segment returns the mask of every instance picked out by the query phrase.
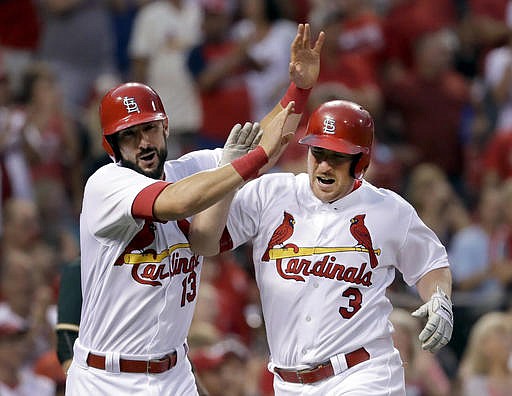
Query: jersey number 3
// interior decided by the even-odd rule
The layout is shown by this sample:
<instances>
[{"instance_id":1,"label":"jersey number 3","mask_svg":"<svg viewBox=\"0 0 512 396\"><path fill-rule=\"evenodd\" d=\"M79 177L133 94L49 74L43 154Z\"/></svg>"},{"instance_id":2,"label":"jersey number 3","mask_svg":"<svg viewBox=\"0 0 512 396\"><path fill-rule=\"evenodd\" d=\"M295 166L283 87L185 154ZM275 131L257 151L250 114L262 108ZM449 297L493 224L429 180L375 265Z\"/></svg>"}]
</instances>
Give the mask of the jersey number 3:
<instances>
[{"instance_id":1,"label":"jersey number 3","mask_svg":"<svg viewBox=\"0 0 512 396\"><path fill-rule=\"evenodd\" d=\"M342 317L346 319L350 319L361 307L362 299L362 295L359 289L351 287L342 292L342 296L348 298L348 302L349 308L341 307L339 308L339 312Z\"/></svg>"},{"instance_id":2,"label":"jersey number 3","mask_svg":"<svg viewBox=\"0 0 512 396\"><path fill-rule=\"evenodd\" d=\"M197 276L195 271L191 271L182 281L182 288L181 307L185 306L186 302L191 302L195 299L197 292Z\"/></svg>"}]
</instances>

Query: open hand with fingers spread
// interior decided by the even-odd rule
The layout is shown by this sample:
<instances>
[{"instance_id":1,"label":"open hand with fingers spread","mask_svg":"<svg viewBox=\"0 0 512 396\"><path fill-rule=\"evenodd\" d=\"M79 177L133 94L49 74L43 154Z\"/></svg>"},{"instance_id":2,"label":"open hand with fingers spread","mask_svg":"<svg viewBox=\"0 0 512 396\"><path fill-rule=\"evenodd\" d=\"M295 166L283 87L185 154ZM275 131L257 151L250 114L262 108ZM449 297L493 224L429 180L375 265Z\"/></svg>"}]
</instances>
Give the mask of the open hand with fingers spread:
<instances>
[{"instance_id":1,"label":"open hand with fingers spread","mask_svg":"<svg viewBox=\"0 0 512 396\"><path fill-rule=\"evenodd\" d=\"M289 68L290 79L298 88L307 89L311 88L316 82L318 78L320 67L320 55L323 44L325 40L325 33L321 31L315 43L312 47L311 40L311 30L309 24L299 24L297 34L291 46L291 52Z\"/></svg>"}]
</instances>

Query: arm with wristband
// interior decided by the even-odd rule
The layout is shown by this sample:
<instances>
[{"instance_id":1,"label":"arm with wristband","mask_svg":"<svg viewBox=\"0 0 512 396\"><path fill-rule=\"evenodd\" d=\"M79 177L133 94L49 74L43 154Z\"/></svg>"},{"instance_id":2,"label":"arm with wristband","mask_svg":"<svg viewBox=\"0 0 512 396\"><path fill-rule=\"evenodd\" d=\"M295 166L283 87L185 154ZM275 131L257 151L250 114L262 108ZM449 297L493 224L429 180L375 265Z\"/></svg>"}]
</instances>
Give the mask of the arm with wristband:
<instances>
[{"instance_id":1,"label":"arm with wristband","mask_svg":"<svg viewBox=\"0 0 512 396\"><path fill-rule=\"evenodd\" d=\"M290 47L290 62L289 66L290 84L282 99L276 105L260 122L258 127L263 131L260 135L257 131L250 134L256 138L251 142L242 136L239 140L236 136L232 141L243 142L237 146L237 151L242 153L247 149L247 153L231 161L231 165L247 180L260 175L272 168L284 151L298 126L312 87L316 83L320 68L320 54L325 37L324 31L320 33L316 41L312 46L311 39L311 32L309 24L298 24L297 33ZM235 192L234 191L222 200L195 216L191 224L189 238L192 250L201 255L211 256L219 253L220 249L219 241L224 230L230 205ZM276 152L268 156L267 162L257 170L251 169L249 164L261 157L262 146L268 139L267 132L275 129L282 120L283 109L288 108L292 111L283 122L280 147ZM224 150L226 156L231 151L228 137ZM253 149L255 143L261 134L261 139L258 146Z\"/></svg>"}]
</instances>

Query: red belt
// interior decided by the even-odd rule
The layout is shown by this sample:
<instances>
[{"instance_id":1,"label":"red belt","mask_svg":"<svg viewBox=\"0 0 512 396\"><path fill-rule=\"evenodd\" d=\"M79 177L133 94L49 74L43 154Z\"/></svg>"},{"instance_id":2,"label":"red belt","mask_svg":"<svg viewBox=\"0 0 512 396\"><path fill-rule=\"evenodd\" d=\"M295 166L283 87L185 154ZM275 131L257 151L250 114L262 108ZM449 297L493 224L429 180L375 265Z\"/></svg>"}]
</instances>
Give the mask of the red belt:
<instances>
[{"instance_id":1,"label":"red belt","mask_svg":"<svg viewBox=\"0 0 512 396\"><path fill-rule=\"evenodd\" d=\"M177 353L174 352L158 359L147 360L135 360L119 359L120 371L128 373L141 373L156 374L164 372L174 367L177 361ZM91 367L104 370L105 368L105 356L97 355L89 352L87 359L87 364Z\"/></svg>"},{"instance_id":2,"label":"red belt","mask_svg":"<svg viewBox=\"0 0 512 396\"><path fill-rule=\"evenodd\" d=\"M295 383L310 384L334 376L334 370L330 361L327 361L313 368L296 371L297 370L291 370L276 368L273 370L285 381ZM347 363L347 367L350 368L364 361L369 360L370 356L364 347L362 347L354 351L344 355Z\"/></svg>"}]
</instances>

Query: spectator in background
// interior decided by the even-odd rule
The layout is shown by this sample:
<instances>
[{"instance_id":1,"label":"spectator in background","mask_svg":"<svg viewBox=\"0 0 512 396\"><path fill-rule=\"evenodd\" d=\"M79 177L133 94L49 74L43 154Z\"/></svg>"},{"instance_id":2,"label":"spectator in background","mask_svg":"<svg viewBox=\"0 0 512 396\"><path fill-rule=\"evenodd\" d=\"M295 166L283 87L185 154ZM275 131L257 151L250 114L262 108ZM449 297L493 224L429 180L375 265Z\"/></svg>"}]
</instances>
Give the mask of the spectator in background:
<instances>
[{"instance_id":1,"label":"spectator in background","mask_svg":"<svg viewBox=\"0 0 512 396\"><path fill-rule=\"evenodd\" d=\"M43 28L38 53L39 58L49 63L54 71L59 84L62 88L64 110L73 117L78 118L83 107L88 99L95 80L100 75L107 73L118 74L114 58L114 43L113 30L110 22L107 4L104 0L39 0Z\"/></svg>"},{"instance_id":2,"label":"spectator in background","mask_svg":"<svg viewBox=\"0 0 512 396\"><path fill-rule=\"evenodd\" d=\"M453 0L392 0L384 18L385 56L385 62L382 66L383 79L387 83L392 83L403 76L406 72L414 66L415 50L417 40L428 33L453 28L456 23L456 11Z\"/></svg>"},{"instance_id":3,"label":"spectator in background","mask_svg":"<svg viewBox=\"0 0 512 396\"><path fill-rule=\"evenodd\" d=\"M131 64L128 47L132 33L134 21L141 7L155 0L106 0L109 7L109 14L114 34L115 48L115 59L121 80L128 80L131 74L130 69Z\"/></svg>"},{"instance_id":4,"label":"spectator in background","mask_svg":"<svg viewBox=\"0 0 512 396\"><path fill-rule=\"evenodd\" d=\"M201 277L203 284L207 283L214 287L218 302L219 315L217 315L214 321L217 328L222 335L235 335L248 346L251 342L251 329L246 319L246 311L248 307L258 301L258 293L254 280L250 278L248 273L236 259L232 252L226 252L219 255L205 258L205 263Z\"/></svg>"},{"instance_id":5,"label":"spectator in background","mask_svg":"<svg viewBox=\"0 0 512 396\"><path fill-rule=\"evenodd\" d=\"M194 149L194 143L201 121L201 104L186 62L189 50L199 43L201 32L202 11L199 1L213 1L209 0L192 1L186 0L160 0L151 2L140 8L135 18L129 45L129 51L131 59L131 71L132 79L149 85L159 93L165 109L170 115L170 125L176 137L169 146L169 157L178 157Z\"/></svg>"},{"instance_id":6,"label":"spectator in background","mask_svg":"<svg viewBox=\"0 0 512 396\"><path fill-rule=\"evenodd\" d=\"M407 200L411 203L418 213L419 217L425 222L428 227L432 229L443 243L449 248L453 235L458 231L470 223L470 217L463 203L451 185L446 175L440 167L431 163L424 163L418 165L412 169L405 187L406 195Z\"/></svg>"},{"instance_id":7,"label":"spectator in background","mask_svg":"<svg viewBox=\"0 0 512 396\"><path fill-rule=\"evenodd\" d=\"M454 313L459 324L454 330L451 346L458 358L460 359L466 346L471 326L481 315L488 311L500 309L504 306L505 298L505 289L496 272L496 264L502 255L504 234L502 225L503 213L502 199L500 190L496 188L486 188L481 194L471 223L461 229L454 234L451 245L448 251L454 283Z\"/></svg>"},{"instance_id":8,"label":"spectator in background","mask_svg":"<svg viewBox=\"0 0 512 396\"><path fill-rule=\"evenodd\" d=\"M26 71L23 80L22 100L24 115L23 137L25 154L28 161L35 195L42 217L46 220L52 217L52 222L46 223L48 227L55 225L56 230L48 230L48 238L59 239L60 228L71 230L77 227L76 222L81 204L80 200L83 184L81 165L78 160L79 145L80 141L75 122L63 108L60 87L56 76L48 64L41 62L32 64Z\"/></svg>"},{"instance_id":9,"label":"spectator in background","mask_svg":"<svg viewBox=\"0 0 512 396\"><path fill-rule=\"evenodd\" d=\"M211 396L243 396L247 395L247 377L246 367L249 357L249 351L246 346L235 339L229 338L224 338L217 342L199 349L191 353L191 360L198 375L202 383Z\"/></svg>"},{"instance_id":10,"label":"spectator in background","mask_svg":"<svg viewBox=\"0 0 512 396\"><path fill-rule=\"evenodd\" d=\"M507 178L512 178L512 129L500 133L496 133L490 138L483 155L483 168L482 182L483 186L494 186L496 187L503 183Z\"/></svg>"},{"instance_id":11,"label":"spectator in background","mask_svg":"<svg viewBox=\"0 0 512 396\"><path fill-rule=\"evenodd\" d=\"M18 318L0 309L0 394L3 396L55 396L55 386L50 379L36 374L31 367L26 365L26 357L30 351L31 345L30 341L28 324L20 318Z\"/></svg>"},{"instance_id":12,"label":"spectator in background","mask_svg":"<svg viewBox=\"0 0 512 396\"><path fill-rule=\"evenodd\" d=\"M450 381L437 359L435 355L422 350L418 340L417 335L421 328L420 322L407 311L401 308L394 308L389 317L394 329L393 338L394 345L400 353L400 356L404 364L406 391L406 396L452 396L452 391Z\"/></svg>"},{"instance_id":13,"label":"spectator in background","mask_svg":"<svg viewBox=\"0 0 512 396\"><path fill-rule=\"evenodd\" d=\"M512 371L508 364L512 351L512 317L508 314L501 312L489 312L482 316L471 328L468 344L459 367L459 385L461 389L461 396L508 396L512 387Z\"/></svg>"},{"instance_id":14,"label":"spectator in background","mask_svg":"<svg viewBox=\"0 0 512 396\"><path fill-rule=\"evenodd\" d=\"M490 93L497 117L495 127L498 133L512 130L512 29L505 45L491 49L485 57L485 62L484 73L486 86Z\"/></svg>"},{"instance_id":15,"label":"spectator in background","mask_svg":"<svg viewBox=\"0 0 512 396\"><path fill-rule=\"evenodd\" d=\"M200 94L202 114L202 120L198 140L199 148L214 148L222 146L232 125L240 120L252 120L252 112L250 96L244 74L248 71L249 58L247 54L247 43L237 42L230 37L230 30L233 19L232 11L227 0L202 0L204 14L202 26L203 40L189 52L187 64Z\"/></svg>"},{"instance_id":16,"label":"spectator in background","mask_svg":"<svg viewBox=\"0 0 512 396\"><path fill-rule=\"evenodd\" d=\"M343 17L341 29L338 39L341 51L345 53L356 54L362 57L372 73L372 77L375 81L379 76L379 70L383 57L385 48L384 21L382 17L377 13L375 4L370 0L340 0L341 10Z\"/></svg>"},{"instance_id":17,"label":"spectator in background","mask_svg":"<svg viewBox=\"0 0 512 396\"><path fill-rule=\"evenodd\" d=\"M321 57L321 68L318 81L312 91L308 107L315 108L323 102L336 99L343 99L359 103L378 118L382 105L382 95L373 69L368 63L367 57L360 52L344 50L340 43L340 39L346 22L345 17L339 13L326 16L321 22L320 29L326 31L326 39Z\"/></svg>"},{"instance_id":18,"label":"spectator in background","mask_svg":"<svg viewBox=\"0 0 512 396\"><path fill-rule=\"evenodd\" d=\"M465 192L465 199L469 205L474 205L478 199L480 192L488 183L485 182L485 159L487 146L494 133L493 128L493 118L489 111L488 101L488 94L479 79L470 80L471 86L471 103L463 111L460 123L460 131L463 153L463 184Z\"/></svg>"},{"instance_id":19,"label":"spectator in background","mask_svg":"<svg viewBox=\"0 0 512 396\"><path fill-rule=\"evenodd\" d=\"M98 109L100 105L101 99L108 90L113 86L118 86L121 82L117 76L105 74L101 76L96 80L92 94L82 114L79 124L81 131L81 136L83 140L81 156L82 180L87 180L98 168L111 162L112 161L103 148L102 137L97 131L101 129L99 113Z\"/></svg>"},{"instance_id":20,"label":"spectator in background","mask_svg":"<svg viewBox=\"0 0 512 396\"><path fill-rule=\"evenodd\" d=\"M296 24L284 18L277 0L240 0L241 20L233 26L233 33L236 38L247 43L247 53L251 67L245 76L252 105L251 119L260 119L273 108L274 104L284 93L288 85L288 65L290 60L288 49L295 36Z\"/></svg>"},{"instance_id":21,"label":"spectator in background","mask_svg":"<svg viewBox=\"0 0 512 396\"><path fill-rule=\"evenodd\" d=\"M38 2L31 0L4 0L0 2L0 70L9 76L7 80L11 94L17 97L21 84L22 72L33 60L38 47L41 29L37 6Z\"/></svg>"},{"instance_id":22,"label":"spectator in background","mask_svg":"<svg viewBox=\"0 0 512 396\"><path fill-rule=\"evenodd\" d=\"M25 199L16 199L12 198L5 202L3 208L3 222L2 227L4 231L1 243L1 249L3 256L13 252L31 256L37 269L41 268L40 260L45 256L42 252L48 249L47 244L42 240L43 232L37 205L34 201Z\"/></svg>"},{"instance_id":23,"label":"spectator in background","mask_svg":"<svg viewBox=\"0 0 512 396\"><path fill-rule=\"evenodd\" d=\"M502 186L501 188L503 207L503 234L501 256L496 261L494 267L495 272L505 288L506 292L505 302L506 304L505 309L512 309L512 179L508 179Z\"/></svg>"},{"instance_id":24,"label":"spectator in background","mask_svg":"<svg viewBox=\"0 0 512 396\"><path fill-rule=\"evenodd\" d=\"M480 78L485 73L485 59L489 51L496 47L506 44L507 40L510 35L512 23L511 14L510 0L469 0L465 1L457 2L459 10L457 31L460 45L457 58L457 65L459 70L471 78Z\"/></svg>"},{"instance_id":25,"label":"spectator in background","mask_svg":"<svg viewBox=\"0 0 512 396\"><path fill-rule=\"evenodd\" d=\"M53 317L53 293L46 280L42 269L38 268L28 255L17 252L11 252L5 256L0 269L0 291L2 298L0 305L0 313L14 318L18 321L26 323L29 327L25 341L28 349L23 356L23 364L33 368L37 360L44 354L53 348L52 339L54 321Z\"/></svg>"},{"instance_id":26,"label":"spectator in background","mask_svg":"<svg viewBox=\"0 0 512 396\"><path fill-rule=\"evenodd\" d=\"M430 162L438 164L458 191L462 191L462 174L463 154L460 136L460 123L463 109L470 104L470 92L468 83L453 67L453 51L450 38L443 30L423 35L415 42L414 67L405 77L385 86L385 99L388 111L399 117L401 122L398 133L403 144L409 151L408 168L420 162Z\"/></svg>"},{"instance_id":27,"label":"spectator in background","mask_svg":"<svg viewBox=\"0 0 512 396\"><path fill-rule=\"evenodd\" d=\"M458 293L459 305L462 305L462 300L466 300L468 305L478 316L485 311L500 309L503 305L503 289L495 275L494 270L495 261L502 255L503 247L503 232L502 221L504 212L500 189L491 188L482 191L473 221L455 233L449 250L449 254L454 284L454 288Z\"/></svg>"},{"instance_id":28,"label":"spectator in background","mask_svg":"<svg viewBox=\"0 0 512 396\"><path fill-rule=\"evenodd\" d=\"M0 207L3 207L4 202L11 198L16 198L33 199L33 187L27 159L23 147L23 134L22 132L25 121L25 116L23 110L16 108L9 86L9 81L10 75L0 73L0 184ZM2 222L2 211L0 211L0 225ZM0 227L0 236L2 231Z\"/></svg>"},{"instance_id":29,"label":"spectator in background","mask_svg":"<svg viewBox=\"0 0 512 396\"><path fill-rule=\"evenodd\" d=\"M58 252L43 241L40 222L36 205L33 201L17 199L11 199L4 205L3 234L1 249L4 259L1 264L0 293L3 299L2 304L30 323L34 339L37 344L33 351L36 355L46 351L51 344L50 336L54 333L52 329L55 322L55 314L54 309L56 298L53 287L58 275L59 257Z\"/></svg>"}]
</instances>

